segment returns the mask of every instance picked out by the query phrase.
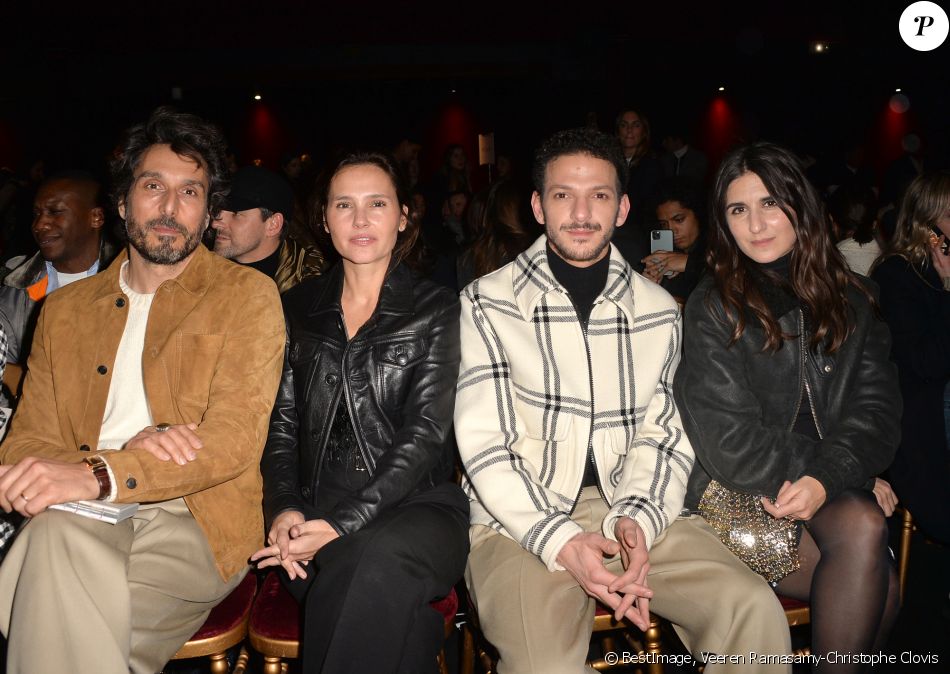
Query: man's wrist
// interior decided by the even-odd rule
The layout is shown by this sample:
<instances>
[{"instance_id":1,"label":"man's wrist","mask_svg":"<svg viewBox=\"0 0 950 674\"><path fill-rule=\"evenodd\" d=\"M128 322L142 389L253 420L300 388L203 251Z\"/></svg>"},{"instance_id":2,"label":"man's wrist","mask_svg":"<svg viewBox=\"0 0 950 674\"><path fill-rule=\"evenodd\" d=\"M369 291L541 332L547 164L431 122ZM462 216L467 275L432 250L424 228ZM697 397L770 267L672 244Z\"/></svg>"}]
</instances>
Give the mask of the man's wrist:
<instances>
[{"instance_id":1,"label":"man's wrist","mask_svg":"<svg viewBox=\"0 0 950 674\"><path fill-rule=\"evenodd\" d=\"M104 500L109 497L112 487L112 483L107 463L101 456L93 456L83 459L83 463L89 468L93 476L97 482L99 491L96 500Z\"/></svg>"}]
</instances>

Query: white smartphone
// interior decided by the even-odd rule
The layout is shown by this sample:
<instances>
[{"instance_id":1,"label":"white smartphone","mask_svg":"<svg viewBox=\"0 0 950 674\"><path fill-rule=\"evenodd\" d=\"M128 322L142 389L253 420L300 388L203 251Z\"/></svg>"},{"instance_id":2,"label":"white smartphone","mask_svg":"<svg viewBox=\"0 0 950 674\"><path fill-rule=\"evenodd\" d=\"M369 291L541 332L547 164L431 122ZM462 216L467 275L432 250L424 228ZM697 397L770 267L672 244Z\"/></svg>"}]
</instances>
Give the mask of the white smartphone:
<instances>
[{"instance_id":1,"label":"white smartphone","mask_svg":"<svg viewBox=\"0 0 950 674\"><path fill-rule=\"evenodd\" d=\"M665 229L661 230L651 230L651 253L659 251L673 251L673 232L670 230Z\"/></svg>"}]
</instances>

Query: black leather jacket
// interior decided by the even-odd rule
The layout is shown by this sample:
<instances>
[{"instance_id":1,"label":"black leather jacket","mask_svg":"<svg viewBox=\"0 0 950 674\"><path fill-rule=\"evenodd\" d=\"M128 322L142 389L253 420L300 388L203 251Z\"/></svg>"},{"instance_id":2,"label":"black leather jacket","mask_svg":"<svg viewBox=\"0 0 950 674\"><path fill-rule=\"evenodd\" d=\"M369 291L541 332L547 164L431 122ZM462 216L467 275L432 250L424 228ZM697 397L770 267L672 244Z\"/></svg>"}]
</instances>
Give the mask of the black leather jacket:
<instances>
[{"instance_id":1,"label":"black leather jacket","mask_svg":"<svg viewBox=\"0 0 950 674\"><path fill-rule=\"evenodd\" d=\"M443 287L414 277L404 265L395 266L384 283L375 313L348 343L340 303L343 279L341 263L323 276L307 279L282 296L288 332L284 368L261 465L264 482L264 510L268 525L279 512L314 504L327 440L338 404L347 404L364 462L371 476L366 486L343 499L326 519L341 534L356 532L388 508L413 495L449 480L453 467L452 420L460 356L458 297Z\"/></svg>"},{"instance_id":2,"label":"black leather jacket","mask_svg":"<svg viewBox=\"0 0 950 674\"><path fill-rule=\"evenodd\" d=\"M740 341L727 348L731 330L711 277L704 278L692 294L685 310L684 357L674 380L674 396L697 459L688 484L685 507L695 509L711 477L735 491L775 496L784 481L808 475L822 482L829 501L843 489L860 487L889 466L900 439L901 403L896 368L889 359L890 335L886 324L877 318L865 296L852 287L847 293L856 329L835 354L808 350L801 310L793 309L778 319L783 332L800 336L786 343L776 352L762 350L764 332L754 318L748 321ZM821 440L792 432L801 404L810 404Z\"/></svg>"}]
</instances>

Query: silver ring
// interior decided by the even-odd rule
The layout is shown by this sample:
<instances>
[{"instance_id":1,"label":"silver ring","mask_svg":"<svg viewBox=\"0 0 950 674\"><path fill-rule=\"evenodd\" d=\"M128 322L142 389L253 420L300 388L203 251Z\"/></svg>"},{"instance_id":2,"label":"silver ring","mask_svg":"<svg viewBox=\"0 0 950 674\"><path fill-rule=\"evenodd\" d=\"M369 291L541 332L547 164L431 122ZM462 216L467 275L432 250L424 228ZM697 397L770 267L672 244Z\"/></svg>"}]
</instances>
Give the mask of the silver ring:
<instances>
[{"instance_id":1,"label":"silver ring","mask_svg":"<svg viewBox=\"0 0 950 674\"><path fill-rule=\"evenodd\" d=\"M157 432L164 432L170 429L171 428L171 424L165 423L160 423L155 426Z\"/></svg>"},{"instance_id":2,"label":"silver ring","mask_svg":"<svg viewBox=\"0 0 950 674\"><path fill-rule=\"evenodd\" d=\"M23 502L27 502L30 500L24 495L26 494L21 494L21 498L25 501Z\"/></svg>"}]
</instances>

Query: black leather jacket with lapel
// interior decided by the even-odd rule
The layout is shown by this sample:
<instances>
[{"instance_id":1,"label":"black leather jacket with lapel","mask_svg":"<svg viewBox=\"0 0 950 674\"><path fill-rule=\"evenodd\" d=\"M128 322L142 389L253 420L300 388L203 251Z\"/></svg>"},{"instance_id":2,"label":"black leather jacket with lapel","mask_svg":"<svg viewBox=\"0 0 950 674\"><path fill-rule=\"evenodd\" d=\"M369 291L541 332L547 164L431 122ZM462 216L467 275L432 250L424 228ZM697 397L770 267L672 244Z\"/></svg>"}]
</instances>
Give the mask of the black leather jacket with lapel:
<instances>
[{"instance_id":1,"label":"black leather jacket with lapel","mask_svg":"<svg viewBox=\"0 0 950 674\"><path fill-rule=\"evenodd\" d=\"M262 461L265 518L269 524L278 513L313 503L319 487L325 447L338 404L347 404L363 460L370 473L369 483L340 502L326 519L341 534L356 532L388 508L415 494L449 480L454 464L452 420L460 356L458 297L447 289L415 276L403 265L396 265L386 278L375 313L351 340L347 341L340 302L343 280L341 263L322 276L305 280L282 296L288 333L283 372Z\"/></svg>"},{"instance_id":2,"label":"black leather jacket with lapel","mask_svg":"<svg viewBox=\"0 0 950 674\"><path fill-rule=\"evenodd\" d=\"M685 507L694 510L711 478L738 492L775 496L783 482L809 475L823 483L829 501L843 489L860 487L889 466L900 439L901 400L896 369L889 357L890 334L887 326L874 312L866 297L852 286L847 292L855 331L834 354L808 349L801 309L793 309L778 318L784 334L799 335L775 352L762 350L765 334L755 318L748 319L744 333L736 343L727 347L732 330L711 277L704 278L691 295L684 314L684 358L674 378L674 396L697 459L688 483ZM816 440L792 431L802 404L809 405L821 439ZM870 280L862 279L875 292L877 287Z\"/></svg>"}]
</instances>

